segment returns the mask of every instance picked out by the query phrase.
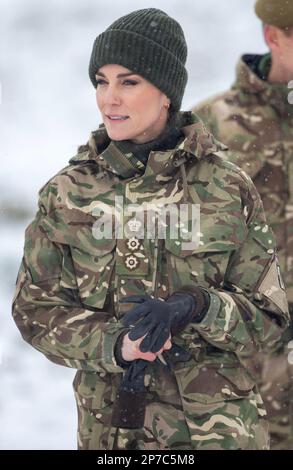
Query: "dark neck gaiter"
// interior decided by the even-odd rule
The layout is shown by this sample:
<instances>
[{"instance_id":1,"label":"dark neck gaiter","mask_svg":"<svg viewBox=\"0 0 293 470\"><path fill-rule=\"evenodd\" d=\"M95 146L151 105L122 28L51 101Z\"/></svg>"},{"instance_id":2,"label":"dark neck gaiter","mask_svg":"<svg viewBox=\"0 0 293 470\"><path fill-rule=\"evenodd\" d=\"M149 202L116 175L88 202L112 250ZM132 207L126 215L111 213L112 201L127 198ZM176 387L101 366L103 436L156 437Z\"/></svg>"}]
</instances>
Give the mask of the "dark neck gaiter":
<instances>
[{"instance_id":1,"label":"dark neck gaiter","mask_svg":"<svg viewBox=\"0 0 293 470\"><path fill-rule=\"evenodd\" d=\"M163 132L158 138L148 142L142 144L138 144L133 142L129 140L118 141L114 141L115 145L124 153L131 153L139 160L145 165L146 165L150 151L162 151L169 150L173 149L177 145L179 141L184 135L181 130L173 127L167 126Z\"/></svg>"}]
</instances>

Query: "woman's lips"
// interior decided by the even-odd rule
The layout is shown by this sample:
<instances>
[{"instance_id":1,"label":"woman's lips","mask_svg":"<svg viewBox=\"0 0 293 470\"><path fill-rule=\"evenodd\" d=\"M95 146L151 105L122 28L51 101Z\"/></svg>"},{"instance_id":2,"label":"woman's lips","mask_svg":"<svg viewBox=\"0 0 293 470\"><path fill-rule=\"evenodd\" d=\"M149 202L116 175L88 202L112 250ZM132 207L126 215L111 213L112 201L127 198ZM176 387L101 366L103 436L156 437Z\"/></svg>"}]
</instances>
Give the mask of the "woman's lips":
<instances>
[{"instance_id":1,"label":"woman's lips","mask_svg":"<svg viewBox=\"0 0 293 470\"><path fill-rule=\"evenodd\" d=\"M129 116L115 115L108 115L106 116L109 122L114 123L122 123L128 120Z\"/></svg>"}]
</instances>

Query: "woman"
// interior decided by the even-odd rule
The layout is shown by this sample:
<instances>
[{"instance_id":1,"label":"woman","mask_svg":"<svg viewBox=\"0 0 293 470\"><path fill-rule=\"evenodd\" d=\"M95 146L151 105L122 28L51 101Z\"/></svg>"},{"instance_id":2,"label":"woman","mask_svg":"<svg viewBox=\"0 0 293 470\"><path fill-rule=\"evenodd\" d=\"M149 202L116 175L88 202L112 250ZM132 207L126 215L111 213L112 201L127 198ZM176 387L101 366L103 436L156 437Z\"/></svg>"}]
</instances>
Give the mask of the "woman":
<instances>
[{"instance_id":1,"label":"woman","mask_svg":"<svg viewBox=\"0 0 293 470\"><path fill-rule=\"evenodd\" d=\"M24 338L53 362L78 369L74 384L79 416L78 449L268 449L268 441L264 407L255 385L258 358L263 348L274 346L288 320L288 310L275 253L275 241L266 223L260 199L250 179L234 165L225 162L221 157L225 147L208 134L197 117L191 113L179 113L187 77L185 66L187 48L183 32L179 24L162 11L152 8L133 12L117 20L94 41L89 71L104 124L91 134L89 140L60 172L41 189L38 214L26 231L24 254L18 277L13 306L14 319ZM200 205L200 230L197 217L187 212L193 229L190 240L186 235L190 225L180 213Z\"/></svg>"}]
</instances>

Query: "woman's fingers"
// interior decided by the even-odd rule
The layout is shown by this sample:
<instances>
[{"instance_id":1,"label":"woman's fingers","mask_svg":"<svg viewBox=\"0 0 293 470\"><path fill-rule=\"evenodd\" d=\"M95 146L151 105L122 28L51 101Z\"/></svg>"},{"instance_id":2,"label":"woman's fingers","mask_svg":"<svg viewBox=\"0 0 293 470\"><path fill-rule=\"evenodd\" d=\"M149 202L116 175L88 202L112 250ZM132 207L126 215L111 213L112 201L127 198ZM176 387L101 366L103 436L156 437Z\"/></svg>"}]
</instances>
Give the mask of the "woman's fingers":
<instances>
[{"instance_id":1,"label":"woman's fingers","mask_svg":"<svg viewBox=\"0 0 293 470\"><path fill-rule=\"evenodd\" d=\"M126 326L134 325L135 323L149 313L149 309L147 308L145 304L139 304L134 307L125 314L122 318L122 323Z\"/></svg>"},{"instance_id":2,"label":"woman's fingers","mask_svg":"<svg viewBox=\"0 0 293 470\"><path fill-rule=\"evenodd\" d=\"M148 351L142 352L140 349L140 345L142 341L143 341L147 334L145 334L141 337L133 341L129 337L129 332L124 338L123 342L122 351L122 355L124 359L130 361L138 359L143 359L147 361L152 362L156 360L157 356L165 350L169 350L172 346L171 339L171 335L167 340L159 351L155 353Z\"/></svg>"},{"instance_id":3,"label":"woman's fingers","mask_svg":"<svg viewBox=\"0 0 293 470\"><path fill-rule=\"evenodd\" d=\"M172 348L172 346L171 337L168 338L170 339L168 339L163 347L163 350L168 350Z\"/></svg>"},{"instance_id":4,"label":"woman's fingers","mask_svg":"<svg viewBox=\"0 0 293 470\"><path fill-rule=\"evenodd\" d=\"M157 355L153 353L149 352L145 353L142 353L140 350L139 352L139 357L138 355L137 359L143 359L147 361L152 362L156 360Z\"/></svg>"},{"instance_id":5,"label":"woman's fingers","mask_svg":"<svg viewBox=\"0 0 293 470\"><path fill-rule=\"evenodd\" d=\"M167 350L171 349L172 345L171 339L171 335L163 346L159 351L155 353L157 357L159 355L166 350Z\"/></svg>"}]
</instances>

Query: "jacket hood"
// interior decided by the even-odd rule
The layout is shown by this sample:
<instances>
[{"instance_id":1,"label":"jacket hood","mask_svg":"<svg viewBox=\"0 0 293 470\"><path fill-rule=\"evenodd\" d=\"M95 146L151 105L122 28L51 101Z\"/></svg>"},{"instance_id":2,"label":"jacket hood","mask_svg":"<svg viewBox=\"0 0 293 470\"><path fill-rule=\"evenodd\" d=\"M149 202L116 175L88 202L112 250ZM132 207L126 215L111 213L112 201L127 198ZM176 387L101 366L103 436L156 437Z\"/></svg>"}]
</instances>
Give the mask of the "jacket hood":
<instances>
[{"instance_id":1,"label":"jacket hood","mask_svg":"<svg viewBox=\"0 0 293 470\"><path fill-rule=\"evenodd\" d=\"M149 159L146 166L131 153L124 154L109 137L104 124L101 124L97 130L91 132L90 137L87 144L79 147L77 155L71 158L69 163L74 164L84 161L91 161L95 162L104 169L113 173L122 178L130 178L141 174L145 172L160 174L164 176L169 176L183 163L191 159L199 160L212 153L222 150L227 150L226 146L215 139L206 129L203 123L195 113L189 111L179 113L179 126L184 136L183 138L174 149L164 151L150 152L150 154L154 153L157 158Z\"/></svg>"},{"instance_id":2,"label":"jacket hood","mask_svg":"<svg viewBox=\"0 0 293 470\"><path fill-rule=\"evenodd\" d=\"M247 54L242 56L237 65L236 72L236 80L232 88L240 90L244 93L243 99L252 100L257 96L263 103L267 103L274 107L279 114L285 117L293 118L293 107L289 104L288 99L289 90L286 84L273 84L259 77L255 70L257 64L263 57L263 55L251 54Z\"/></svg>"}]
</instances>

